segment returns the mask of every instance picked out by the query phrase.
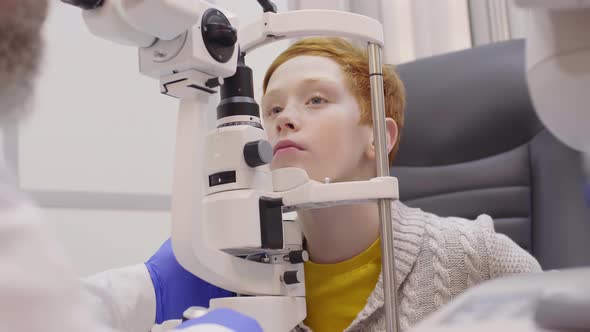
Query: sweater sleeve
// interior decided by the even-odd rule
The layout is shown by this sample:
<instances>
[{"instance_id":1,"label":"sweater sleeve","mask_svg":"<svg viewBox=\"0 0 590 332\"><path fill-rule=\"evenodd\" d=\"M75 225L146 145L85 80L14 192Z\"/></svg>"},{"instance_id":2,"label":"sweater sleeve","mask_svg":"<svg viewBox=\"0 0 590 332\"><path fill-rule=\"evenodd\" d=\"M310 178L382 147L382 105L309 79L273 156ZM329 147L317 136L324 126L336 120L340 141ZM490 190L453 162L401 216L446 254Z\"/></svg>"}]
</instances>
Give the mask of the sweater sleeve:
<instances>
[{"instance_id":1,"label":"sweater sleeve","mask_svg":"<svg viewBox=\"0 0 590 332\"><path fill-rule=\"evenodd\" d=\"M491 279L515 274L541 272L541 268L536 259L506 236L492 231L487 234L485 241L489 256L489 271Z\"/></svg>"}]
</instances>

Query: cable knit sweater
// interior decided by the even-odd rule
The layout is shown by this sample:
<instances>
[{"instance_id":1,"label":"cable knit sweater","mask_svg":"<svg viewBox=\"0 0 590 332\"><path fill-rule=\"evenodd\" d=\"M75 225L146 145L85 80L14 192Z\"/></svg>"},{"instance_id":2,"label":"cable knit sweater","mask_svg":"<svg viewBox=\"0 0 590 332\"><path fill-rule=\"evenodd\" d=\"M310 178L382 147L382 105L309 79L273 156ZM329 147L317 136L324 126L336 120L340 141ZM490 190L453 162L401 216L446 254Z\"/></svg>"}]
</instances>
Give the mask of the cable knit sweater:
<instances>
[{"instance_id":1,"label":"cable knit sweater","mask_svg":"<svg viewBox=\"0 0 590 332\"><path fill-rule=\"evenodd\" d=\"M504 235L495 233L491 216L481 215L474 220L451 217L440 217L415 208L408 207L396 200L392 205L392 216L396 265L395 273L398 301L398 311L401 330L406 330L468 288L483 281L513 274L542 271L539 264L534 258ZM379 279L364 308L345 331L385 331L384 300L382 274ZM303 324L300 324L294 331L312 331Z\"/></svg>"}]
</instances>

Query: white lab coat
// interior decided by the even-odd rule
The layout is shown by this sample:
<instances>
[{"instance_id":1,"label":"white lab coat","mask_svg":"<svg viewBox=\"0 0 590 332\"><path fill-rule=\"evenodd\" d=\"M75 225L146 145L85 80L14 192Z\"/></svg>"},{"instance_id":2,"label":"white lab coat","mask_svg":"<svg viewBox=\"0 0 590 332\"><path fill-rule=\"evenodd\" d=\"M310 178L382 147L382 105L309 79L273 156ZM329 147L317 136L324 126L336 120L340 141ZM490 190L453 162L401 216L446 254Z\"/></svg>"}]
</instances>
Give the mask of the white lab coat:
<instances>
[{"instance_id":1,"label":"white lab coat","mask_svg":"<svg viewBox=\"0 0 590 332\"><path fill-rule=\"evenodd\" d=\"M15 186L13 178L0 161L0 331L53 332L146 332L152 329L155 318L156 299L154 289L147 268L142 264L107 271L85 279L80 282L53 234L44 219L38 206ZM226 332L230 330L221 326L206 325L189 327L185 332L214 331Z\"/></svg>"},{"instance_id":2,"label":"white lab coat","mask_svg":"<svg viewBox=\"0 0 590 332\"><path fill-rule=\"evenodd\" d=\"M87 306L94 312L96 319L114 330L124 332L141 332L150 331L154 323L156 306L155 293L148 270L143 263L118 269L109 270L82 280L84 291L83 296Z\"/></svg>"},{"instance_id":3,"label":"white lab coat","mask_svg":"<svg viewBox=\"0 0 590 332\"><path fill-rule=\"evenodd\" d=\"M96 321L83 304L79 283L72 268L68 263L63 252L48 227L43 221L39 209L13 185L9 173L1 168L0 175L0 331L55 332L76 331L106 332L110 330Z\"/></svg>"},{"instance_id":4,"label":"white lab coat","mask_svg":"<svg viewBox=\"0 0 590 332\"><path fill-rule=\"evenodd\" d=\"M28 197L17 188L15 179L0 160L0 331L62 332L67 331L112 332L143 332L151 330L155 317L155 294L148 271L143 264L128 267L105 272L80 281L43 217L40 208Z\"/></svg>"}]
</instances>

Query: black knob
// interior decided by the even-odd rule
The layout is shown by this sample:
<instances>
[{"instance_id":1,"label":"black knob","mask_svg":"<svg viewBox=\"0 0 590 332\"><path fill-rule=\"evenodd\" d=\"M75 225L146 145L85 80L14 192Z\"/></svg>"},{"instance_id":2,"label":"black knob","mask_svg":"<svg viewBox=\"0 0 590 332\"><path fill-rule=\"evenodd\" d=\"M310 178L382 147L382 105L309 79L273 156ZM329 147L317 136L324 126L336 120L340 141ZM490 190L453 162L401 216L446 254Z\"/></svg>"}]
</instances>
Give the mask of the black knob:
<instances>
[{"instance_id":1,"label":"black knob","mask_svg":"<svg viewBox=\"0 0 590 332\"><path fill-rule=\"evenodd\" d=\"M272 2L268 0L258 0L258 2L262 7L264 12L270 12L277 13L277 5Z\"/></svg>"},{"instance_id":2,"label":"black knob","mask_svg":"<svg viewBox=\"0 0 590 332\"><path fill-rule=\"evenodd\" d=\"M298 271L296 270L292 271L286 271L283 275L283 282L288 285L299 283L300 283L300 281L298 275Z\"/></svg>"},{"instance_id":3,"label":"black knob","mask_svg":"<svg viewBox=\"0 0 590 332\"><path fill-rule=\"evenodd\" d=\"M236 48L237 36L237 32L235 28L231 26L229 19L220 11L214 8L209 8L203 13L201 21L201 31L204 44L212 58L221 63L227 63L232 57Z\"/></svg>"},{"instance_id":4,"label":"black knob","mask_svg":"<svg viewBox=\"0 0 590 332\"><path fill-rule=\"evenodd\" d=\"M268 141L264 140L260 140L251 142L245 144L244 149L244 158L249 167L255 167L270 163L272 159L273 154L272 147Z\"/></svg>"},{"instance_id":5,"label":"black knob","mask_svg":"<svg viewBox=\"0 0 590 332\"><path fill-rule=\"evenodd\" d=\"M223 46L230 47L234 45L237 41L237 30L230 25L222 23L209 23L204 25L205 37L207 41L219 44Z\"/></svg>"},{"instance_id":6,"label":"black knob","mask_svg":"<svg viewBox=\"0 0 590 332\"><path fill-rule=\"evenodd\" d=\"M222 82L219 77L209 78L205 83L205 86L212 89L222 85Z\"/></svg>"},{"instance_id":7,"label":"black knob","mask_svg":"<svg viewBox=\"0 0 590 332\"><path fill-rule=\"evenodd\" d=\"M89 10L98 8L102 6L104 2L104 0L61 0L62 2L81 8L85 10Z\"/></svg>"},{"instance_id":8,"label":"black knob","mask_svg":"<svg viewBox=\"0 0 590 332\"><path fill-rule=\"evenodd\" d=\"M288 259L290 263L295 264L302 263L309 260L309 255L307 251L303 250L295 250L288 253Z\"/></svg>"}]
</instances>

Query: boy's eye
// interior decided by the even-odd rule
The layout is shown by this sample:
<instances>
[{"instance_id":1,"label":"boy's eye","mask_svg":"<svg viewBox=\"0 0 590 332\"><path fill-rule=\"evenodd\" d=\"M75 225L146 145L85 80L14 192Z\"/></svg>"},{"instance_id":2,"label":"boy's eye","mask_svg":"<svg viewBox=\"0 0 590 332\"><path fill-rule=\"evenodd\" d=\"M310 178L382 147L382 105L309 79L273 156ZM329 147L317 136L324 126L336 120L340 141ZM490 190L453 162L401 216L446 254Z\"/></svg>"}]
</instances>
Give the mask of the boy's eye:
<instances>
[{"instance_id":1,"label":"boy's eye","mask_svg":"<svg viewBox=\"0 0 590 332\"><path fill-rule=\"evenodd\" d=\"M272 107L270 110L270 114L275 115L281 112L282 110L282 108L280 107Z\"/></svg>"},{"instance_id":2,"label":"boy's eye","mask_svg":"<svg viewBox=\"0 0 590 332\"><path fill-rule=\"evenodd\" d=\"M310 98L307 104L318 105L324 102L326 102L328 101L324 98L317 96L313 96L315 97Z\"/></svg>"}]
</instances>

